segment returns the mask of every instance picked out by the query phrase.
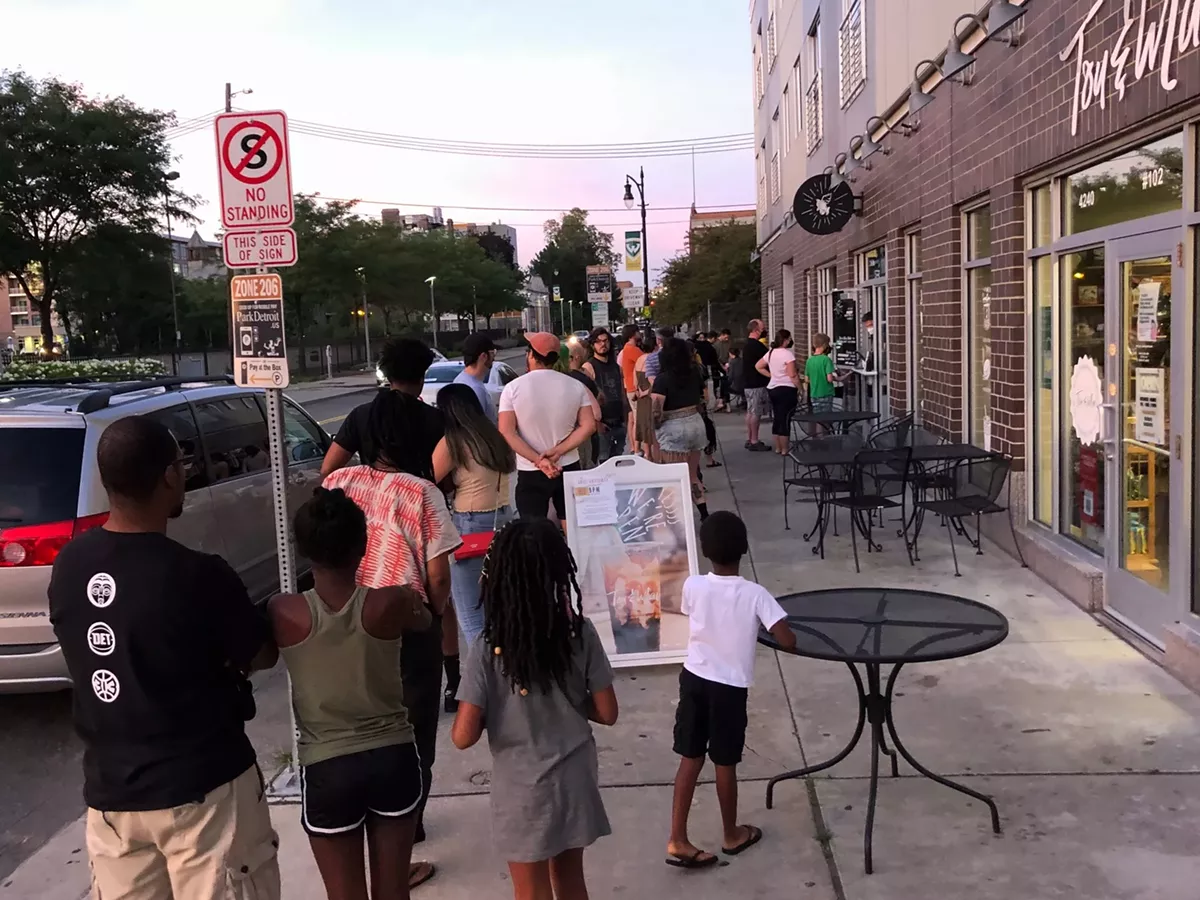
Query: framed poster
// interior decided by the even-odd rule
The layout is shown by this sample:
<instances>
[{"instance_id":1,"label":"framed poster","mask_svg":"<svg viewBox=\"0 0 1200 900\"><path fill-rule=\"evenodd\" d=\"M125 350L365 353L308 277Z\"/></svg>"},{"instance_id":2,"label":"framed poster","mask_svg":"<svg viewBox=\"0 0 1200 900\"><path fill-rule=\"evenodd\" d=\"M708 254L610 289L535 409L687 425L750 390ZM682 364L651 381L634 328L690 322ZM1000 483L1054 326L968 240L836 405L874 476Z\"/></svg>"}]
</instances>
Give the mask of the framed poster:
<instances>
[{"instance_id":1,"label":"framed poster","mask_svg":"<svg viewBox=\"0 0 1200 900\"><path fill-rule=\"evenodd\" d=\"M681 612L682 588L687 576L699 573L696 533L687 464L656 464L637 457L616 457L598 468L565 474L567 540L576 560L584 613L594 623L613 667L676 663L685 659L689 636L689 620Z\"/></svg>"}]
</instances>

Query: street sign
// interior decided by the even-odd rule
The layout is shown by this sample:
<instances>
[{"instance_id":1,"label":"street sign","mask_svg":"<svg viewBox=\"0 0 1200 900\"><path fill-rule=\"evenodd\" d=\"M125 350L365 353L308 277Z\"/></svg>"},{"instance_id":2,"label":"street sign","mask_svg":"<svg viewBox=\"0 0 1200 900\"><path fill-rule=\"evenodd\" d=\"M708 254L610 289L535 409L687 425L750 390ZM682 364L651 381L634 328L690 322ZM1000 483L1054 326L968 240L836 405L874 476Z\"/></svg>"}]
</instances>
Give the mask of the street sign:
<instances>
[{"instance_id":1,"label":"street sign","mask_svg":"<svg viewBox=\"0 0 1200 900\"><path fill-rule=\"evenodd\" d=\"M297 264L297 243L295 231L290 228L271 228L258 231L227 231L223 238L225 264L231 268L286 267Z\"/></svg>"},{"instance_id":2,"label":"street sign","mask_svg":"<svg viewBox=\"0 0 1200 900\"><path fill-rule=\"evenodd\" d=\"M217 116L215 121L222 223L228 229L249 229L291 225L294 219L286 114L280 110L248 113L228 113Z\"/></svg>"},{"instance_id":3,"label":"street sign","mask_svg":"<svg viewBox=\"0 0 1200 900\"><path fill-rule=\"evenodd\" d=\"M638 309L643 308L646 304L645 291L644 286L633 286L622 289L622 307L628 309Z\"/></svg>"},{"instance_id":4,"label":"street sign","mask_svg":"<svg viewBox=\"0 0 1200 900\"><path fill-rule=\"evenodd\" d=\"M239 386L281 389L287 387L290 383L285 341L282 283L278 274L235 275L231 280L231 298L234 329L234 379Z\"/></svg>"},{"instance_id":5,"label":"street sign","mask_svg":"<svg viewBox=\"0 0 1200 900\"><path fill-rule=\"evenodd\" d=\"M588 273L587 278L587 301L592 304L607 303L611 300L611 274L596 274Z\"/></svg>"},{"instance_id":6,"label":"street sign","mask_svg":"<svg viewBox=\"0 0 1200 900\"><path fill-rule=\"evenodd\" d=\"M601 303L593 303L591 308L592 312L592 324L593 328L603 327L606 328L610 325L609 310L609 306L606 301Z\"/></svg>"}]
</instances>

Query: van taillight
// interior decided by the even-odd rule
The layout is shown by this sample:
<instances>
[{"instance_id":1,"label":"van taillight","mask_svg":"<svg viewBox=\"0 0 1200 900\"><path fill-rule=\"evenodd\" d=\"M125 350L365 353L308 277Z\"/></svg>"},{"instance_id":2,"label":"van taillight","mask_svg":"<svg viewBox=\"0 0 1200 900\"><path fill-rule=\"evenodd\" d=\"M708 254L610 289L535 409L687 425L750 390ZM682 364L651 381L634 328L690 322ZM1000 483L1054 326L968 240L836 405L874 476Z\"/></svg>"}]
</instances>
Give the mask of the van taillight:
<instances>
[{"instance_id":1,"label":"van taillight","mask_svg":"<svg viewBox=\"0 0 1200 900\"><path fill-rule=\"evenodd\" d=\"M59 552L72 538L88 530L104 525L108 517L108 512L71 521L38 525L14 527L0 530L0 568L51 566Z\"/></svg>"}]
</instances>

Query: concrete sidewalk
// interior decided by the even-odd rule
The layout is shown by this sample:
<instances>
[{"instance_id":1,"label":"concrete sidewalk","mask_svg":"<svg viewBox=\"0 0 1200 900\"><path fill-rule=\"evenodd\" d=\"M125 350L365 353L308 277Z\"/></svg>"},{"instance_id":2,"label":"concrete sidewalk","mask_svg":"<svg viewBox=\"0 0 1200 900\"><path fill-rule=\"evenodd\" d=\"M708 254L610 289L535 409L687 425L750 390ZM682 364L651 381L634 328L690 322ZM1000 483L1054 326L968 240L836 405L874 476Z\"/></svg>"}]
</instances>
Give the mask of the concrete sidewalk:
<instances>
[{"instance_id":1,"label":"concrete sidewalk","mask_svg":"<svg viewBox=\"0 0 1200 900\"><path fill-rule=\"evenodd\" d=\"M852 732L857 712L853 684L843 665L759 653L741 790L741 818L764 827L763 845L715 870L687 873L663 866L675 758L670 754L677 667L624 671L618 677L621 722L613 729L597 728L603 789L614 832L586 854L591 891L594 897L761 897L868 900L1038 900L1067 897L1095 900L1194 900L1200 893L1200 755L1200 698L994 547L961 555L964 577L955 580L943 529L926 528L920 564L910 568L900 539L883 530L884 553L863 555L863 573L855 575L847 531L827 542L827 560L816 559L801 538L813 515L812 503L792 501L792 531L783 530L779 458L743 451L740 417L717 415L726 468L706 471L713 508L735 508L749 524L753 553L745 571L777 593L854 585L920 586L978 599L1005 612L1012 625L1009 640L989 652L963 660L912 666L898 679L896 713L898 729L916 759L996 798L1005 833L994 837L983 805L917 775L902 762L900 778L881 777L874 837L875 875L864 875L862 855L869 758L865 746L812 781L780 784L773 811L764 809L764 782L769 776L835 755ZM438 876L414 895L429 900L508 896L504 862L492 855L487 793L490 760L485 745L464 753L452 749L444 726L428 819L430 839L417 850L440 867ZM63 831L0 886L0 897L77 900L88 890L87 864L80 822ZM319 900L324 894L293 806L275 808L287 900ZM704 847L717 847L720 833L714 790L709 783L697 792L693 838Z\"/></svg>"}]
</instances>

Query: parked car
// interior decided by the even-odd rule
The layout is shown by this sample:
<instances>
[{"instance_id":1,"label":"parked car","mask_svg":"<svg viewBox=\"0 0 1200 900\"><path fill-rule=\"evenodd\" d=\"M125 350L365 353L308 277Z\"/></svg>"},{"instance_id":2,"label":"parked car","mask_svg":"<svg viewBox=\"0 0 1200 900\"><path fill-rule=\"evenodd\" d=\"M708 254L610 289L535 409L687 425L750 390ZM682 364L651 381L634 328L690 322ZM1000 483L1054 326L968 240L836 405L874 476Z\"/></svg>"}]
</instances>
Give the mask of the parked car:
<instances>
[{"instance_id":1,"label":"parked car","mask_svg":"<svg viewBox=\"0 0 1200 900\"><path fill-rule=\"evenodd\" d=\"M427 371L423 388L420 396L423 401L431 405L436 404L437 395L446 384L452 383L465 367L462 360L436 363ZM493 405L498 408L500 396L505 385L518 377L518 373L506 363L497 361L492 365L486 388L493 401Z\"/></svg>"},{"instance_id":2,"label":"parked car","mask_svg":"<svg viewBox=\"0 0 1200 900\"><path fill-rule=\"evenodd\" d=\"M67 670L49 621L47 591L52 565L59 551L73 537L106 521L109 508L96 465L96 444L107 425L121 418L139 414L160 420L172 430L183 450L187 490L183 517L171 522L167 534L191 548L223 556L236 569L254 600L263 600L278 589L277 557L264 392L234 386L228 379L159 378L147 381L110 384L0 384L0 693L56 690L70 687ZM284 420L289 510L297 508L320 482L320 464L331 438L298 404L284 397ZM297 571L303 576L309 567L297 559Z\"/></svg>"},{"instance_id":3,"label":"parked car","mask_svg":"<svg viewBox=\"0 0 1200 900\"><path fill-rule=\"evenodd\" d=\"M377 364L375 371L376 382L378 387L383 387L387 385L387 382L383 375L382 371ZM442 362L447 362L448 358L438 350L431 348L434 355L434 364Z\"/></svg>"}]
</instances>

